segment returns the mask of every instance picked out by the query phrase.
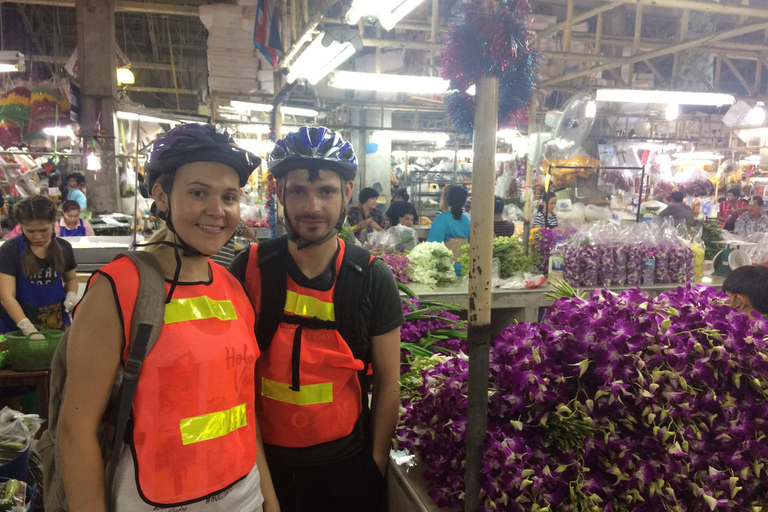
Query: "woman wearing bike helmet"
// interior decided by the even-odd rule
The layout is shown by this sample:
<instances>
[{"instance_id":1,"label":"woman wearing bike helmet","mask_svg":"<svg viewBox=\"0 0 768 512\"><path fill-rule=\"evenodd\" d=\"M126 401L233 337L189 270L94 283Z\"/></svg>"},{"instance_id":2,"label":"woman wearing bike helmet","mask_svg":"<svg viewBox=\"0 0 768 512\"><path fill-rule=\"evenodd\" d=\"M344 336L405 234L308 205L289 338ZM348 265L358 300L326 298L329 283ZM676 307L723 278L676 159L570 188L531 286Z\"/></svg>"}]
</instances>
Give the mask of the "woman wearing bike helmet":
<instances>
[{"instance_id":1,"label":"woman wearing bike helmet","mask_svg":"<svg viewBox=\"0 0 768 512\"><path fill-rule=\"evenodd\" d=\"M304 127L278 141L269 159L270 171L277 181L277 197L284 207L284 222L289 235L260 244L236 257L230 270L244 282L259 319L256 330L263 356L258 361L259 422L277 495L282 509L294 512L381 512L386 502L384 476L399 409L399 374L400 326L404 321L397 286L387 266L362 248L344 242L337 237L345 218L345 207L351 195L357 164L352 146L338 134L322 127ZM368 402L371 379L365 373L372 368L373 394L369 411Z\"/></svg>"},{"instance_id":2,"label":"woman wearing bike helmet","mask_svg":"<svg viewBox=\"0 0 768 512\"><path fill-rule=\"evenodd\" d=\"M111 488L105 495L104 468L96 432L110 402L110 394L128 356L126 348L138 286L138 269L129 258L119 258L96 272L77 311L69 338L67 390L61 416L61 456L66 494L70 512L147 512L167 508L189 512L254 512L279 510L264 456L255 415L255 363L260 354L254 333L254 314L242 285L221 266L209 262L209 255L216 254L231 237L239 221L239 190L261 161L253 155L236 147L229 134L210 125L190 124L173 129L155 143L147 168L150 190L167 225L148 243L165 275L166 299L165 322L155 345L142 363L132 409L132 420Z\"/></svg>"}]
</instances>

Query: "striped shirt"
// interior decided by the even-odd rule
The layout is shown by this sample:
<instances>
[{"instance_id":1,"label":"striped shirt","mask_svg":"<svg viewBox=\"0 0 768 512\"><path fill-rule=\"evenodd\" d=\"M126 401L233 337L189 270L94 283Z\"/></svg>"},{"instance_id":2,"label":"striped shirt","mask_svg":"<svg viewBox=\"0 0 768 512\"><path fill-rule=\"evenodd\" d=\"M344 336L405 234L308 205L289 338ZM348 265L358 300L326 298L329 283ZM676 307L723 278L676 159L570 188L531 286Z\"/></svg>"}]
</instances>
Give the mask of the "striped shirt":
<instances>
[{"instance_id":1,"label":"striped shirt","mask_svg":"<svg viewBox=\"0 0 768 512\"><path fill-rule=\"evenodd\" d=\"M554 212L550 213L549 217L546 217L544 211L539 211L535 216L533 223L533 227L544 228L554 228L558 227L557 217Z\"/></svg>"},{"instance_id":2,"label":"striped shirt","mask_svg":"<svg viewBox=\"0 0 768 512\"><path fill-rule=\"evenodd\" d=\"M243 222L239 222L232 237L222 248L219 253L210 256L210 259L223 266L228 269L235 256L235 242L234 238L237 237L242 236L245 231L246 227Z\"/></svg>"}]
</instances>

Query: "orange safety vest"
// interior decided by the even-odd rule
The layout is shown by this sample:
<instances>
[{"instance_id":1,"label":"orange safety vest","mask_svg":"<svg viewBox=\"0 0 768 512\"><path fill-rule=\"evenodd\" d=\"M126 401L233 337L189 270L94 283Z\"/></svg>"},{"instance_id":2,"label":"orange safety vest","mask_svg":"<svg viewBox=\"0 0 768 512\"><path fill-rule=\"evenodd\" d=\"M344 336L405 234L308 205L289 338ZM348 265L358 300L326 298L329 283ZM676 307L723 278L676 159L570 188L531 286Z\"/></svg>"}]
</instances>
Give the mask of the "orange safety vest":
<instances>
[{"instance_id":1,"label":"orange safety vest","mask_svg":"<svg viewBox=\"0 0 768 512\"><path fill-rule=\"evenodd\" d=\"M286 292L283 316L273 338L257 364L258 371L257 390L260 396L259 424L265 444L294 448L308 447L344 438L352 432L362 412L360 379L358 373L366 368L364 361L356 357L337 329L334 295L345 251L345 243L339 239L340 249L335 262L335 280L330 290L320 291L300 286L286 274ZM258 261L258 247L251 246L246 273L246 285L253 304L259 311L261 303L261 276Z\"/></svg>"},{"instance_id":2,"label":"orange safety vest","mask_svg":"<svg viewBox=\"0 0 768 512\"><path fill-rule=\"evenodd\" d=\"M211 263L212 282L176 286L171 302L166 304L164 325L156 344L143 362L132 409L133 421L131 444L139 493L144 501L155 506L182 505L201 500L220 492L246 476L252 469L256 460L255 387L255 366L260 354L254 332L254 312L241 284L223 267ZM130 335L131 317L138 290L138 270L129 258L121 258L96 271L109 279L115 292L126 341ZM129 357L127 342L122 361Z\"/></svg>"}]
</instances>

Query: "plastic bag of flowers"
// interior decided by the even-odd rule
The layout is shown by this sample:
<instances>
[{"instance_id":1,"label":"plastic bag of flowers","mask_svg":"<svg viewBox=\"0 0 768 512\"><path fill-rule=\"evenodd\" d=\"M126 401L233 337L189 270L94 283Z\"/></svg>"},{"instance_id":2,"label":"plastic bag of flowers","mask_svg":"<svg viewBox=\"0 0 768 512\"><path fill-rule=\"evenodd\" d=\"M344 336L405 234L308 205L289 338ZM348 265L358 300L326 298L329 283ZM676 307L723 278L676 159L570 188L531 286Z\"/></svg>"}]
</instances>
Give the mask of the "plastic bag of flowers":
<instances>
[{"instance_id":1,"label":"plastic bag of flowers","mask_svg":"<svg viewBox=\"0 0 768 512\"><path fill-rule=\"evenodd\" d=\"M408 255L410 265L407 269L408 275L413 282L430 285L445 284L455 281L457 277L452 260L454 254L443 243L435 242L424 242L415 246Z\"/></svg>"},{"instance_id":2,"label":"plastic bag of flowers","mask_svg":"<svg viewBox=\"0 0 768 512\"><path fill-rule=\"evenodd\" d=\"M481 479L481 511L628 511L743 512L766 510L768 440L768 326L764 320L754 321L719 302L720 296L712 289L688 285L654 298L636 288L615 294L603 289L586 299L566 298L556 301L541 324L512 324L495 339L489 359L488 422ZM429 494L439 507L461 507L463 500L466 448L468 363L463 353L436 358L420 370L422 384L404 397L402 420L397 432L397 445L418 455L424 465Z\"/></svg>"}]
</instances>

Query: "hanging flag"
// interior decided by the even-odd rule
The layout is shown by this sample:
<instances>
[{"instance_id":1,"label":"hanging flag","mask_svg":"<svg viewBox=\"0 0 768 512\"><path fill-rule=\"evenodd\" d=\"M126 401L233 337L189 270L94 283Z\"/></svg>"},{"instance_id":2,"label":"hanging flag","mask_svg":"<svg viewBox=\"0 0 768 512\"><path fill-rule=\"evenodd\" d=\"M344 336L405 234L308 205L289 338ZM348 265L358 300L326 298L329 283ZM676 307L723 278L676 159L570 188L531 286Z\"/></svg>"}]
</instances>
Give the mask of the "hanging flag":
<instances>
[{"instance_id":1,"label":"hanging flag","mask_svg":"<svg viewBox=\"0 0 768 512\"><path fill-rule=\"evenodd\" d=\"M281 9L279 0L258 0L256 12L256 16L254 32L254 43L256 47L266 58L273 66L275 70L283 53L283 44L281 34Z\"/></svg>"}]
</instances>

